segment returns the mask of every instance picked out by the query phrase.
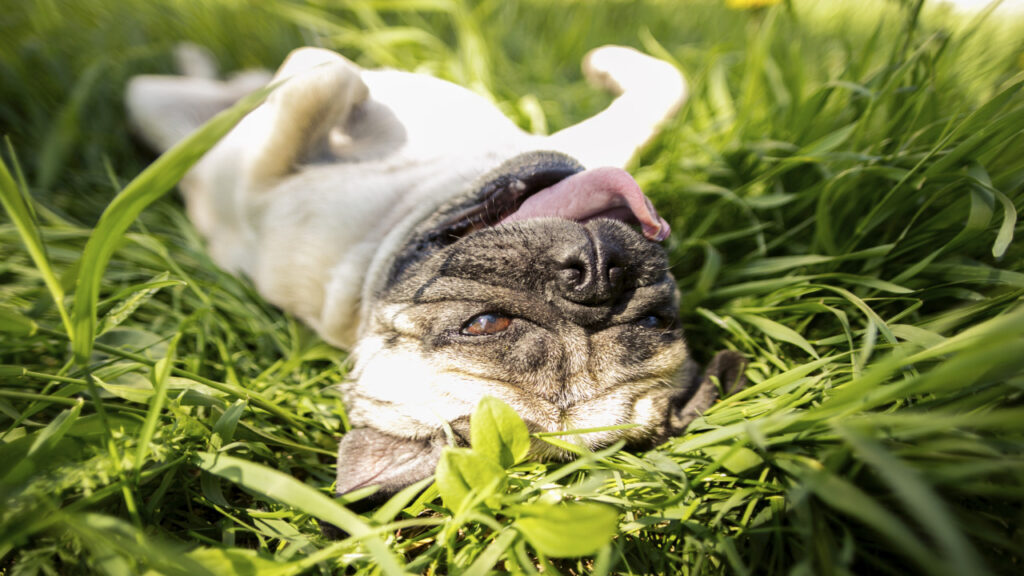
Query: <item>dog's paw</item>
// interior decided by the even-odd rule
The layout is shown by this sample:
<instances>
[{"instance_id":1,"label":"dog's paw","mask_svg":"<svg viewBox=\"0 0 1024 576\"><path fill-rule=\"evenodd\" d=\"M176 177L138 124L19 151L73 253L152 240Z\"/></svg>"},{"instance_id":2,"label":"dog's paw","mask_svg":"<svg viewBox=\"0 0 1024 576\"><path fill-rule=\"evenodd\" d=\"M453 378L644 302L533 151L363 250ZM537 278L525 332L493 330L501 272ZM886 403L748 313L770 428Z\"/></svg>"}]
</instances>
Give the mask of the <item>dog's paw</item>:
<instances>
[{"instance_id":1,"label":"dog's paw","mask_svg":"<svg viewBox=\"0 0 1024 576\"><path fill-rule=\"evenodd\" d=\"M261 125L259 133L262 141L254 143L250 163L249 183L253 188L260 189L275 184L278 179L295 171L303 164L322 160L329 155L331 132L344 125L351 109L368 98L369 92L361 77L361 69L355 64L336 53L319 48L302 48L292 52L274 77L274 83L278 85L266 101L267 120Z\"/></svg>"},{"instance_id":2,"label":"dog's paw","mask_svg":"<svg viewBox=\"0 0 1024 576\"><path fill-rule=\"evenodd\" d=\"M208 48L189 42L181 42L175 46L173 53L176 69L180 75L189 77L215 79L219 76L217 63L213 54Z\"/></svg>"},{"instance_id":3,"label":"dog's paw","mask_svg":"<svg viewBox=\"0 0 1024 576\"><path fill-rule=\"evenodd\" d=\"M728 396L746 387L747 380L744 374L748 361L739 353L728 349L717 353L707 367L702 378L688 387L681 390L672 398L669 425L672 434L682 434L691 422L698 418L722 396Z\"/></svg>"},{"instance_id":4,"label":"dog's paw","mask_svg":"<svg viewBox=\"0 0 1024 576\"><path fill-rule=\"evenodd\" d=\"M631 48L621 46L607 45L591 50L585 57L583 63L584 76L591 84L618 95L628 92L646 93L680 101L685 97L685 84L682 74L670 63L657 59Z\"/></svg>"}]
</instances>

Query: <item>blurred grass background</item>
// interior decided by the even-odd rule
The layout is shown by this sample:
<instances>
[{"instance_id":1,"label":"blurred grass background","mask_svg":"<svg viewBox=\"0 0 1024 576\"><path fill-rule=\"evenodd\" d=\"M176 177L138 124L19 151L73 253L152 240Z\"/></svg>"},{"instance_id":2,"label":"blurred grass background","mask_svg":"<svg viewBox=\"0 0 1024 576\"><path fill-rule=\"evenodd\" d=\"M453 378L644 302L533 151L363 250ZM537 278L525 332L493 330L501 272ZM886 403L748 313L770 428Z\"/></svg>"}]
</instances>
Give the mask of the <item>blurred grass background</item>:
<instances>
[{"instance_id":1,"label":"blurred grass background","mask_svg":"<svg viewBox=\"0 0 1024 576\"><path fill-rule=\"evenodd\" d=\"M332 1L50 0L7 4L0 15L0 134L4 134L0 259L0 574L269 573L584 573L687 574L1020 573L1023 548L1024 288L1018 215L1024 204L1024 22L1008 17L955 17L948 8L913 1L817 2L653 2L392 0ZM693 432L645 455L612 450L571 464L522 464L511 469L504 503L458 515L443 508L432 490L354 520L301 487L329 491L345 410L327 388L345 376L345 355L321 343L309 330L261 302L249 283L226 275L209 262L177 199L149 181L128 185L154 157L134 143L125 125L121 93L131 74L172 72L171 49L184 39L209 47L225 70L274 66L301 44L333 47L364 66L387 66L436 74L484 93L528 131L553 131L589 116L610 100L581 83L579 62L586 50L608 42L635 46L679 65L689 79L692 99L638 162L633 172L674 228L668 246L683 295L683 322L698 360L726 346L749 356L751 388L710 411ZM508 522L503 509L542 498L602 502L619 509L619 534L593 558L552 559L538 553ZM124 234L97 222L117 192L127 186L152 201ZM316 519L338 518L361 527L362 535L332 544L321 537ZM107 266L80 265L89 235L117 246ZM100 284L94 312L74 300L93 279ZM77 320L90 318L96 328L76 337ZM231 467L210 462L214 452L233 458ZM72 357L85 343L93 350L82 362Z\"/></svg>"}]
</instances>

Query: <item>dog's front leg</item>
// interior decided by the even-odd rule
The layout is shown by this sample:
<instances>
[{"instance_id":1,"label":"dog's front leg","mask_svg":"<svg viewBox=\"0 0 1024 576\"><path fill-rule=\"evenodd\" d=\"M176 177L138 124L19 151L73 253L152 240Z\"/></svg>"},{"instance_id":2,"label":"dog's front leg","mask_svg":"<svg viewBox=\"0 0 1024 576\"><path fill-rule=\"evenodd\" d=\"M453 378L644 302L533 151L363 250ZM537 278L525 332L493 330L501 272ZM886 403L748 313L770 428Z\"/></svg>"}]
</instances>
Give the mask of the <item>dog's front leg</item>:
<instances>
[{"instance_id":1,"label":"dog's front leg","mask_svg":"<svg viewBox=\"0 0 1024 576\"><path fill-rule=\"evenodd\" d=\"M747 382L743 373L747 365L746 359L736 351L724 350L716 354L705 370L703 377L697 378L688 386L679 390L672 398L668 426L671 435L683 434L689 424L702 415L720 396L720 392L728 395L744 388Z\"/></svg>"},{"instance_id":2,"label":"dog's front leg","mask_svg":"<svg viewBox=\"0 0 1024 576\"><path fill-rule=\"evenodd\" d=\"M251 153L248 160L249 183L256 192L271 186L304 164L329 159L329 139L333 131L340 130L353 107L367 99L369 92L361 77L361 68L334 52L317 48L302 48L292 52L275 75L273 82L282 84L270 95L261 111L260 126L251 133Z\"/></svg>"},{"instance_id":3,"label":"dog's front leg","mask_svg":"<svg viewBox=\"0 0 1024 576\"><path fill-rule=\"evenodd\" d=\"M618 46L603 46L588 53L583 63L584 76L591 84L619 95L607 109L580 123L553 134L547 143L552 149L566 153L574 157L587 167L610 166L624 167L638 151L654 137L663 122L673 115L687 97L686 84L682 75L673 65L629 48Z\"/></svg>"}]
</instances>

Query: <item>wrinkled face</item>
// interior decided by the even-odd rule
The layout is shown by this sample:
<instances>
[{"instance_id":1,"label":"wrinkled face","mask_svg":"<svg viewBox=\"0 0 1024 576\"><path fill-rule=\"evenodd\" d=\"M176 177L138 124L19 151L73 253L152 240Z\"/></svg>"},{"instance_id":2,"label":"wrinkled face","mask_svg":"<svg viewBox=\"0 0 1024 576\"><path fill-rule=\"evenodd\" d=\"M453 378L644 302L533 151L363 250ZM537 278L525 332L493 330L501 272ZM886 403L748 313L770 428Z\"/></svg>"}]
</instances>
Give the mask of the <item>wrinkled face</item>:
<instances>
[{"instance_id":1,"label":"wrinkled face","mask_svg":"<svg viewBox=\"0 0 1024 576\"><path fill-rule=\"evenodd\" d=\"M399 437L422 438L437 435L447 421L458 435L468 442L468 417L483 395L495 396L515 408L533 431L567 431L632 423L637 428L568 436L564 439L594 448L625 438L636 444L665 436L670 394L680 381L686 350L677 322L677 290L662 248L626 223L603 217L605 210L596 218L580 218L583 222L554 217L509 218L507 214L491 215L497 225L458 225L471 231L397 266L355 350L356 366L345 389L348 414L355 426L367 426ZM533 446L536 456L561 457L553 447L539 442Z\"/></svg>"}]
</instances>

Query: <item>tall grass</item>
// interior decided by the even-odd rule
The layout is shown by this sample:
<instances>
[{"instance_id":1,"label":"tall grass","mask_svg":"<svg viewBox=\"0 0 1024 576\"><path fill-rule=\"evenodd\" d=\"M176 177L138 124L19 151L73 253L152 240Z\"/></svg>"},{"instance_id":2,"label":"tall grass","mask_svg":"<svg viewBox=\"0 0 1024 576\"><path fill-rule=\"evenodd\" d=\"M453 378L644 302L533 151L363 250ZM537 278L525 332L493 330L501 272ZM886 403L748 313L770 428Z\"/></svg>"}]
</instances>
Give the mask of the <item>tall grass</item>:
<instances>
[{"instance_id":1,"label":"tall grass","mask_svg":"<svg viewBox=\"0 0 1024 576\"><path fill-rule=\"evenodd\" d=\"M1018 573L1021 566L1024 470L1024 268L1017 215L1024 206L1024 23L998 18L971 20L916 2L794 2L756 10L733 10L718 2L463 2L455 0L206 2L84 0L76 3L24 2L6 6L0 19L0 131L6 138L0 180L0 431L0 574L144 573L199 574L387 573L934 574ZM463 493L443 482L359 516L329 498L336 444L345 427L344 407L329 388L346 374L345 354L320 342L307 328L263 303L250 285L215 268L169 189L179 174L244 108L158 162L133 143L124 125L121 94L130 74L171 72L170 48L183 39L209 46L225 69L277 65L290 48L309 43L335 48L363 64L427 71L482 91L527 130L552 131L590 115L609 100L582 84L577 64L587 49L607 42L634 45L677 63L689 77L692 99L636 164L635 175L674 227L669 246L690 346L700 360L725 347L748 355L750 387L713 408L687 434L645 454L612 448L565 464L505 461L489 491ZM350 537L333 543L320 536L319 520L344 528ZM614 538L589 532L611 520ZM596 537L594 551L580 545L576 534Z\"/></svg>"}]
</instances>

